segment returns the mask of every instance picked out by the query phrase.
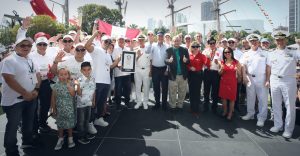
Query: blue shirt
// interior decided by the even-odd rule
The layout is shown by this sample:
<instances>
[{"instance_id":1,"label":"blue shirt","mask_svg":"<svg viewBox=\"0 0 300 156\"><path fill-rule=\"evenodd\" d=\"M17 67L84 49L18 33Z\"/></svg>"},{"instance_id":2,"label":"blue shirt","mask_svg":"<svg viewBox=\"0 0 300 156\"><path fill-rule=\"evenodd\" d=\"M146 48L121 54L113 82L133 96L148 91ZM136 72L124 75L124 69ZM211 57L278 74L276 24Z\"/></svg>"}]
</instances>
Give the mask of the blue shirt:
<instances>
[{"instance_id":1,"label":"blue shirt","mask_svg":"<svg viewBox=\"0 0 300 156\"><path fill-rule=\"evenodd\" d=\"M147 45L146 52L146 53L151 54L152 61L152 65L156 67L162 67L166 66L165 61L167 57L166 49L169 47L165 44L164 43L160 44L156 43L151 44L153 45Z\"/></svg>"}]
</instances>

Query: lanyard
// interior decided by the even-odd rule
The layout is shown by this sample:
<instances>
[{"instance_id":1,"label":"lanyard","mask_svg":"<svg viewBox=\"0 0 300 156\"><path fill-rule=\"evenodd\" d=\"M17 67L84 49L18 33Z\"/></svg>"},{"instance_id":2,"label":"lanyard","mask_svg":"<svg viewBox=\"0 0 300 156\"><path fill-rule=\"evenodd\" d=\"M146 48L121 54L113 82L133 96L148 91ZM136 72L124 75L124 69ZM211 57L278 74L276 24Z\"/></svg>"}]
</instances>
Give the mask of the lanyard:
<instances>
[{"instance_id":1,"label":"lanyard","mask_svg":"<svg viewBox=\"0 0 300 156\"><path fill-rule=\"evenodd\" d=\"M33 61L31 59L28 59L27 64L30 70L29 72L32 73L34 73L34 68ZM30 60L31 64L28 62Z\"/></svg>"}]
</instances>

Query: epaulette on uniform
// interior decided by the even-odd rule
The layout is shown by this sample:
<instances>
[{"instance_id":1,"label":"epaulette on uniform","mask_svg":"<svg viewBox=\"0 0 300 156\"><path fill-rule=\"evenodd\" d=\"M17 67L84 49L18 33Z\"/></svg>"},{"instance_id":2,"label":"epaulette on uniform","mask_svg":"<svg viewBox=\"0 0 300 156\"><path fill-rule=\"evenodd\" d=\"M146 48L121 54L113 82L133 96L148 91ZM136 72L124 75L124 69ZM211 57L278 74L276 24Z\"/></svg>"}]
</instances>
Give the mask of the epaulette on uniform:
<instances>
[{"instance_id":1,"label":"epaulette on uniform","mask_svg":"<svg viewBox=\"0 0 300 156\"><path fill-rule=\"evenodd\" d=\"M298 48L292 47L287 47L288 50L298 50Z\"/></svg>"}]
</instances>

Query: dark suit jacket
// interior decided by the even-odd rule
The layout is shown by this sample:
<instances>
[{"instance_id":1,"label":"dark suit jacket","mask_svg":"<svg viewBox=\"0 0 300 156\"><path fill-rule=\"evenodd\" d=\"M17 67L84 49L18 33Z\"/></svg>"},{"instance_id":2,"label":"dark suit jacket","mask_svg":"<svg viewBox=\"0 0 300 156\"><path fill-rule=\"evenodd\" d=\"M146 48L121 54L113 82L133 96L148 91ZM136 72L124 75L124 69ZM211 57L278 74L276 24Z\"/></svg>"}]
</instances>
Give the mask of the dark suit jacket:
<instances>
[{"instance_id":1,"label":"dark suit jacket","mask_svg":"<svg viewBox=\"0 0 300 156\"><path fill-rule=\"evenodd\" d=\"M175 52L172 46L166 50L167 54L167 59L165 62L168 66L168 74L169 80L176 80L177 70L177 60ZM188 51L186 48L180 46L179 48L180 62L181 68L181 72L183 76L184 79L186 79L188 74L187 65L190 63ZM171 63L170 64L167 60L172 57L170 56L173 56L173 62ZM187 61L185 64L183 61L183 57L184 55L187 59Z\"/></svg>"}]
</instances>

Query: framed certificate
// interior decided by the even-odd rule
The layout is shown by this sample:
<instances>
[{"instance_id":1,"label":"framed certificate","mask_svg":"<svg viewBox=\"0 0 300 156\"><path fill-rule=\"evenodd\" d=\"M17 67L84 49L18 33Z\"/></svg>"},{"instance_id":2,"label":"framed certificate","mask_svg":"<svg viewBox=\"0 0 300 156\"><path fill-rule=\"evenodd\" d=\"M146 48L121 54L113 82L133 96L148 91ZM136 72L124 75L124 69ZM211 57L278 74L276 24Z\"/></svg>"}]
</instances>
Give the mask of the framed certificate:
<instances>
[{"instance_id":1,"label":"framed certificate","mask_svg":"<svg viewBox=\"0 0 300 156\"><path fill-rule=\"evenodd\" d=\"M123 51L122 56L122 68L121 68L123 72L135 72L135 67L136 53L132 51Z\"/></svg>"}]
</instances>

